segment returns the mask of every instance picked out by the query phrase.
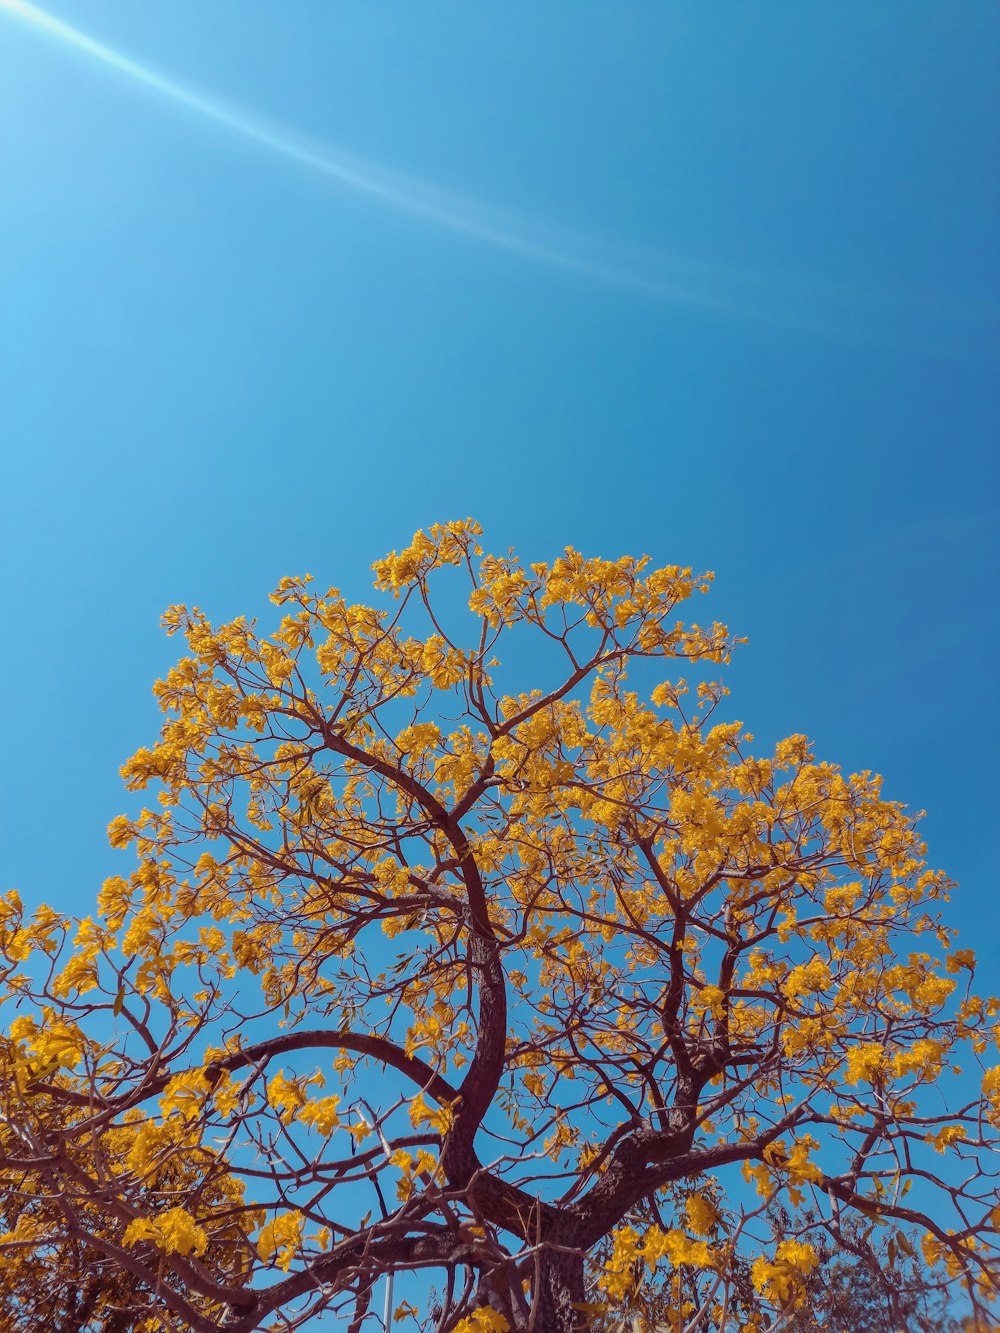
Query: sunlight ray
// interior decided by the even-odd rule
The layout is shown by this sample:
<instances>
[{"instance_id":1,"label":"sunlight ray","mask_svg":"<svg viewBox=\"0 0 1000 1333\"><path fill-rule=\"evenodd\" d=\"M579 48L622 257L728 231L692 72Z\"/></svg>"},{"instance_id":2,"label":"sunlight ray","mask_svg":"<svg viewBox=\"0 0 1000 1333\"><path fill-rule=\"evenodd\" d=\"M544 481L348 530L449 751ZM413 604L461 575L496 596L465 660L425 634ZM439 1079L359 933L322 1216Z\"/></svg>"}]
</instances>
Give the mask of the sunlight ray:
<instances>
[{"instance_id":1,"label":"sunlight ray","mask_svg":"<svg viewBox=\"0 0 1000 1333\"><path fill-rule=\"evenodd\" d=\"M224 129L386 207L524 259L598 283L668 304L733 318L868 343L891 345L899 341L895 332L871 326L871 317L883 303L866 301L863 309L845 312L842 292L825 301L812 283L792 283L739 268L712 263L662 251L632 250L487 206L475 198L448 191L434 183L392 171L368 159L310 142L292 131L184 84L104 43L25 0L0 0L0 12Z\"/></svg>"}]
</instances>

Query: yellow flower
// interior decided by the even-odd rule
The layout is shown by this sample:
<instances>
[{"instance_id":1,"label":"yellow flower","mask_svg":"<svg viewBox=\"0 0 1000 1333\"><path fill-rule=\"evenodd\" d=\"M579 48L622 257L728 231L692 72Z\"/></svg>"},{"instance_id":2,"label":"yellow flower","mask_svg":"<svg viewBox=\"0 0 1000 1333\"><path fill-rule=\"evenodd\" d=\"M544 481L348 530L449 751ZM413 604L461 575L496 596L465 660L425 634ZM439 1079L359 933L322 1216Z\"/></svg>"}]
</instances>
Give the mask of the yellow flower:
<instances>
[{"instance_id":1,"label":"yellow flower","mask_svg":"<svg viewBox=\"0 0 1000 1333\"><path fill-rule=\"evenodd\" d=\"M851 1085L856 1085L861 1081L874 1082L884 1067L884 1047L876 1042L852 1046L847 1053L847 1063L845 1073L845 1081Z\"/></svg>"},{"instance_id":2,"label":"yellow flower","mask_svg":"<svg viewBox=\"0 0 1000 1333\"><path fill-rule=\"evenodd\" d=\"M29 1050L46 1064L52 1063L68 1069L74 1069L82 1058L87 1042L76 1026L59 1021L46 1009L43 1026L32 1033L27 1042Z\"/></svg>"},{"instance_id":3,"label":"yellow flower","mask_svg":"<svg viewBox=\"0 0 1000 1333\"><path fill-rule=\"evenodd\" d=\"M421 665L435 687L442 689L450 688L465 678L467 668L463 654L458 650L450 648L442 636L433 634L424 645L421 658Z\"/></svg>"},{"instance_id":4,"label":"yellow flower","mask_svg":"<svg viewBox=\"0 0 1000 1333\"><path fill-rule=\"evenodd\" d=\"M281 1118L285 1124L295 1118L297 1110L305 1104L306 1097L298 1081L286 1079L283 1071L279 1071L268 1083L268 1098L271 1105L281 1113Z\"/></svg>"},{"instance_id":5,"label":"yellow flower","mask_svg":"<svg viewBox=\"0 0 1000 1333\"><path fill-rule=\"evenodd\" d=\"M257 1242L257 1251L260 1258L266 1262L273 1257L276 1264L284 1271L288 1271L295 1254L301 1247L303 1218L301 1213L296 1211L279 1215L261 1229Z\"/></svg>"},{"instance_id":6,"label":"yellow flower","mask_svg":"<svg viewBox=\"0 0 1000 1333\"><path fill-rule=\"evenodd\" d=\"M126 1156L126 1163L129 1169L142 1178L156 1168L165 1149L169 1148L173 1141L172 1137L168 1130L151 1120L145 1120L136 1128L134 1140Z\"/></svg>"},{"instance_id":7,"label":"yellow flower","mask_svg":"<svg viewBox=\"0 0 1000 1333\"><path fill-rule=\"evenodd\" d=\"M109 842L112 848L120 849L128 846L135 835L135 830L125 815L118 815L110 823L107 830Z\"/></svg>"},{"instance_id":8,"label":"yellow flower","mask_svg":"<svg viewBox=\"0 0 1000 1333\"><path fill-rule=\"evenodd\" d=\"M418 1094L411 1102L409 1108L409 1117L415 1129L426 1123L433 1129L442 1135L447 1133L451 1126L453 1114L450 1106L441 1106L433 1109L427 1105L422 1094Z\"/></svg>"},{"instance_id":9,"label":"yellow flower","mask_svg":"<svg viewBox=\"0 0 1000 1333\"><path fill-rule=\"evenodd\" d=\"M454 1325L453 1333L506 1333L509 1328L509 1323L501 1313L489 1307L481 1307Z\"/></svg>"},{"instance_id":10,"label":"yellow flower","mask_svg":"<svg viewBox=\"0 0 1000 1333\"><path fill-rule=\"evenodd\" d=\"M942 1068L942 1044L931 1038L914 1041L911 1047L897 1053L893 1060L893 1071L897 1076L914 1073L924 1080L936 1079Z\"/></svg>"},{"instance_id":11,"label":"yellow flower","mask_svg":"<svg viewBox=\"0 0 1000 1333\"><path fill-rule=\"evenodd\" d=\"M789 998L797 998L806 994L822 992L830 985L831 976L829 966L822 958L814 958L807 963L792 969L785 980L784 991Z\"/></svg>"},{"instance_id":12,"label":"yellow flower","mask_svg":"<svg viewBox=\"0 0 1000 1333\"><path fill-rule=\"evenodd\" d=\"M135 1244L146 1240L150 1241L165 1253L202 1256L207 1248L208 1238L206 1231L194 1221L190 1214L180 1207L174 1207L151 1218L138 1218L131 1222L124 1233L123 1240L125 1244Z\"/></svg>"},{"instance_id":13,"label":"yellow flower","mask_svg":"<svg viewBox=\"0 0 1000 1333\"><path fill-rule=\"evenodd\" d=\"M160 1099L160 1106L164 1115L177 1114L183 1121L191 1121L199 1115L204 1104L211 1092L211 1086L201 1068L182 1072L170 1080Z\"/></svg>"},{"instance_id":14,"label":"yellow flower","mask_svg":"<svg viewBox=\"0 0 1000 1333\"><path fill-rule=\"evenodd\" d=\"M297 1120L316 1130L320 1135L327 1137L341 1124L337 1109L341 1099L335 1096L305 1102L298 1113Z\"/></svg>"},{"instance_id":15,"label":"yellow flower","mask_svg":"<svg viewBox=\"0 0 1000 1333\"><path fill-rule=\"evenodd\" d=\"M786 1240L778 1244L774 1261L769 1261L763 1255L757 1258L751 1268L751 1278L756 1291L781 1304L795 1306L802 1301L804 1293L804 1279L819 1263L818 1255L810 1244L796 1240Z\"/></svg>"},{"instance_id":16,"label":"yellow flower","mask_svg":"<svg viewBox=\"0 0 1000 1333\"><path fill-rule=\"evenodd\" d=\"M966 1131L964 1126L944 1126L934 1134L927 1134L924 1139L933 1146L935 1151L943 1155L948 1147L955 1143L963 1141L966 1137Z\"/></svg>"},{"instance_id":17,"label":"yellow flower","mask_svg":"<svg viewBox=\"0 0 1000 1333\"><path fill-rule=\"evenodd\" d=\"M718 1221L718 1213L713 1203L702 1195L692 1194L685 1201L685 1211L689 1227L697 1236L709 1236L714 1229Z\"/></svg>"},{"instance_id":18,"label":"yellow flower","mask_svg":"<svg viewBox=\"0 0 1000 1333\"><path fill-rule=\"evenodd\" d=\"M987 1104L986 1118L993 1124L1000 1127L1000 1066L996 1066L986 1071L982 1083L982 1092Z\"/></svg>"},{"instance_id":19,"label":"yellow flower","mask_svg":"<svg viewBox=\"0 0 1000 1333\"><path fill-rule=\"evenodd\" d=\"M433 723L428 722L414 724L400 732L396 739L396 743L402 753L418 759L426 752L433 749L440 743L441 735L440 729Z\"/></svg>"}]
</instances>

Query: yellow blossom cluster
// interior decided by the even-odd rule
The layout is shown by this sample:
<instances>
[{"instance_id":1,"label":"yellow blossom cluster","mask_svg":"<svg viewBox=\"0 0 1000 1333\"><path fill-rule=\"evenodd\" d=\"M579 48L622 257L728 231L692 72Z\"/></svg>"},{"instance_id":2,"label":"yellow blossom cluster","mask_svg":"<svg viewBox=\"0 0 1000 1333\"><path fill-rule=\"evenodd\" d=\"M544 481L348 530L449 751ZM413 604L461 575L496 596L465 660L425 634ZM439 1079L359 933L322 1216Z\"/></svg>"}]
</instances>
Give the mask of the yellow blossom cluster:
<instances>
[{"instance_id":1,"label":"yellow blossom cluster","mask_svg":"<svg viewBox=\"0 0 1000 1333\"><path fill-rule=\"evenodd\" d=\"M815 1250L809 1243L797 1240L785 1240L778 1243L773 1261L761 1255L754 1262L750 1276L756 1290L782 1306L797 1306L804 1295L804 1279L820 1262Z\"/></svg>"},{"instance_id":2,"label":"yellow blossom cluster","mask_svg":"<svg viewBox=\"0 0 1000 1333\"><path fill-rule=\"evenodd\" d=\"M611 1253L597 1279L597 1287L613 1300L624 1300L641 1284L643 1264L652 1273L661 1259L666 1259L673 1268L690 1265L700 1268L713 1266L717 1259L705 1240L693 1238L680 1229L664 1230L654 1224L641 1233L629 1225L613 1231ZM705 1221L708 1215L703 1213L698 1220Z\"/></svg>"},{"instance_id":3,"label":"yellow blossom cluster","mask_svg":"<svg viewBox=\"0 0 1000 1333\"><path fill-rule=\"evenodd\" d=\"M303 1220L301 1213L295 1211L277 1215L261 1228L257 1242L257 1252L263 1262L272 1262L284 1271L288 1271L295 1256L302 1244L302 1234Z\"/></svg>"},{"instance_id":4,"label":"yellow blossom cluster","mask_svg":"<svg viewBox=\"0 0 1000 1333\"><path fill-rule=\"evenodd\" d=\"M138 1218L131 1222L126 1229L123 1238L125 1244L134 1245L144 1241L149 1241L166 1254L194 1255L199 1256L204 1253L208 1242L207 1234L183 1207L173 1207L152 1218Z\"/></svg>"}]
</instances>

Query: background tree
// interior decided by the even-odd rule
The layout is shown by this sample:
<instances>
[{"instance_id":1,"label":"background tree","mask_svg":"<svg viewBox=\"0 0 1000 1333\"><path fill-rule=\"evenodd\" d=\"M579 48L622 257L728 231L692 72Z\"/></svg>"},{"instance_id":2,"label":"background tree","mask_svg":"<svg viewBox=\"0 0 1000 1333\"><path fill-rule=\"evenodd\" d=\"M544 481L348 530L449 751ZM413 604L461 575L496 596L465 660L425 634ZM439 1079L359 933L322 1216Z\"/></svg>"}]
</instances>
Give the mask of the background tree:
<instances>
[{"instance_id":1,"label":"background tree","mask_svg":"<svg viewBox=\"0 0 1000 1333\"><path fill-rule=\"evenodd\" d=\"M654 1332L682 1328L692 1333L723 1333L726 1328L770 1328L779 1333L960 1333L967 1326L949 1297L947 1281L933 1275L922 1261L919 1233L858 1214L823 1218L808 1209L797 1219L779 1204L763 1210L772 1245L799 1231L808 1232L818 1263L802 1280L796 1301L777 1311L761 1294L762 1266L737 1250L721 1271L685 1266L667 1272L647 1273L645 1263L637 1259L633 1272L634 1289L625 1301L596 1315L593 1333L633 1333L637 1328ZM706 1201L710 1206L708 1233L712 1240L731 1235L738 1227L737 1216L714 1179L692 1183L675 1183L636 1205L623 1221L643 1234L654 1224L662 1230L696 1228ZM589 1255L588 1274L592 1296L600 1297L599 1279L612 1246L608 1237Z\"/></svg>"},{"instance_id":2,"label":"background tree","mask_svg":"<svg viewBox=\"0 0 1000 1333\"><path fill-rule=\"evenodd\" d=\"M966 1321L948 1298L945 1288L922 1263L918 1234L897 1227L880 1236L869 1221L851 1217L820 1238L817 1248L821 1262L807 1279L802 1306L789 1314L787 1333L825 1333L829 1329L848 1333L961 1333L963 1326L975 1326L974 1318Z\"/></svg>"},{"instance_id":3,"label":"background tree","mask_svg":"<svg viewBox=\"0 0 1000 1333\"><path fill-rule=\"evenodd\" d=\"M570 548L549 566L481 555L472 521L433 528L374 566L380 609L286 578L273 596L285 618L269 638L242 618L214 628L198 609L171 608L164 624L187 638L188 654L155 688L166 718L159 741L123 767L129 789L156 791L152 807L112 821L111 844L135 849L135 871L105 882L96 915L77 921L44 907L28 919L11 893L0 921L8 1024L2 1051L0 1158L8 1230L0 1242L7 1317L105 1330L298 1328L330 1309L353 1330L377 1321L380 1280L396 1273L400 1313L428 1322L420 1273L440 1287L438 1329L571 1330L588 1317L585 1257L605 1242L595 1289L606 1306L634 1294L636 1261L728 1288L748 1261L758 1307L744 1325L803 1302L823 1220L855 1213L919 1228L927 1262L964 1287L979 1312L995 1291L998 1212L990 1155L1000 1117L1000 1069L979 1068L996 1036L996 1005L968 994L973 960L937 919L949 882L927 866L913 819L868 773L845 776L796 735L755 759L741 723L712 721L724 687L664 679L662 662L724 663L734 643L722 625L680 624L675 609L711 579L633 559L586 559ZM701 1182L740 1170L759 1196L721 1227L710 1190L690 1190L683 1224L629 1227L628 1212L670 1182ZM769 1242L762 1209L788 1204L789 1233ZM87 1309L52 1304L60 1287L81 1301L95 1275L101 1290Z\"/></svg>"}]
</instances>

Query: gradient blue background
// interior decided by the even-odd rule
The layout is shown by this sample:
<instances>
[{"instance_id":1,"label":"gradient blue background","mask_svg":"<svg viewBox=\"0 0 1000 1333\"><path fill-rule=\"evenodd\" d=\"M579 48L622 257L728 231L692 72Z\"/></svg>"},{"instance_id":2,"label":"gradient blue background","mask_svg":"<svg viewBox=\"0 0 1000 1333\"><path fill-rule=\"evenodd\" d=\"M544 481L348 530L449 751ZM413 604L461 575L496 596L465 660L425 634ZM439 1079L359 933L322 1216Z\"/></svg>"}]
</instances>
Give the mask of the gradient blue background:
<instances>
[{"instance_id":1,"label":"gradient blue background","mask_svg":"<svg viewBox=\"0 0 1000 1333\"><path fill-rule=\"evenodd\" d=\"M63 0L57 16L159 71L332 150L343 149L510 215L522 240L562 227L573 255L609 252L640 288L680 274L691 299L675 300L531 260L374 202L216 125L0 13L0 428L3 450L2 885L83 913L122 856L107 849L104 826L124 805L117 765L158 728L149 684L179 653L157 628L167 603L195 601L216 618L258 611L281 574L305 571L364 596L369 562L432 521L474 513L494 547L548 559L567 543L606 557L634 551L718 571L717 591L703 607L751 639L728 674L734 708L764 743L805 730L824 758L885 773L887 795L926 810L931 856L962 881L953 914L984 955L982 987L999 987L997 887L997 462L1000 366L1000 11L991 3L565 3L490 5L440 3Z\"/></svg>"}]
</instances>

